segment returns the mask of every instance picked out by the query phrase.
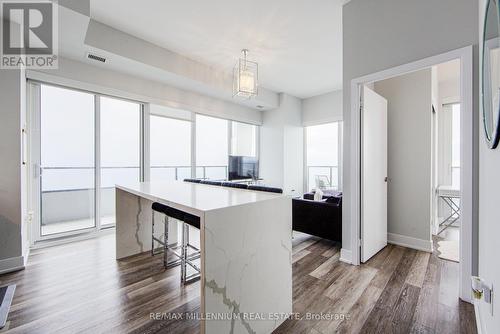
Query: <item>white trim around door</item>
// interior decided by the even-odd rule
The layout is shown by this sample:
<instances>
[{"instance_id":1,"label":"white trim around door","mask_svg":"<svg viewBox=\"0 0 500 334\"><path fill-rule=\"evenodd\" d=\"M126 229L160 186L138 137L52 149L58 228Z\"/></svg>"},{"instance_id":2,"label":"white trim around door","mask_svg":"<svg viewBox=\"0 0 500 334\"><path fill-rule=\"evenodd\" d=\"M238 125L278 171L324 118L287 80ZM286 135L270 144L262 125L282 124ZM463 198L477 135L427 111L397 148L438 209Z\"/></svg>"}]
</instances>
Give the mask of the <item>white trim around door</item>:
<instances>
[{"instance_id":1,"label":"white trim around door","mask_svg":"<svg viewBox=\"0 0 500 334\"><path fill-rule=\"evenodd\" d=\"M472 45L462 48L413 62L351 80L351 112L350 137L351 151L350 165L352 178L351 182L350 197L345 199L351 202L350 208L351 250L343 250L343 254L352 253L351 260L353 265L360 265L360 235L361 213L361 130L360 99L360 86L382 80L431 67L451 60L460 59L461 63L461 155L461 214L460 237L459 288L459 295L462 300L471 302L471 292L469 286L469 281L473 271L473 220L475 209L477 205L474 195L475 176L474 169L474 127L475 123L473 109L473 50Z\"/></svg>"}]
</instances>

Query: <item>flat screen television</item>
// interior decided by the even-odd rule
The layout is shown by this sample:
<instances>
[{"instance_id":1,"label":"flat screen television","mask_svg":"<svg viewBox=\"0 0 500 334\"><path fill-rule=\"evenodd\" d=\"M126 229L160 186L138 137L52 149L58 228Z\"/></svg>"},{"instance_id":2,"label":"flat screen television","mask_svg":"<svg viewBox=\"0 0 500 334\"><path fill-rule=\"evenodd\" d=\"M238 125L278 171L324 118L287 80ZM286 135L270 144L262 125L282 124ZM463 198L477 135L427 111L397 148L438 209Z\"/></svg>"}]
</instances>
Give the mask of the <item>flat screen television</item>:
<instances>
[{"instance_id":1,"label":"flat screen television","mask_svg":"<svg viewBox=\"0 0 500 334\"><path fill-rule=\"evenodd\" d=\"M242 156L229 156L229 164L228 177L230 181L234 180L253 179L257 179L259 172L258 163L258 159L254 157Z\"/></svg>"}]
</instances>

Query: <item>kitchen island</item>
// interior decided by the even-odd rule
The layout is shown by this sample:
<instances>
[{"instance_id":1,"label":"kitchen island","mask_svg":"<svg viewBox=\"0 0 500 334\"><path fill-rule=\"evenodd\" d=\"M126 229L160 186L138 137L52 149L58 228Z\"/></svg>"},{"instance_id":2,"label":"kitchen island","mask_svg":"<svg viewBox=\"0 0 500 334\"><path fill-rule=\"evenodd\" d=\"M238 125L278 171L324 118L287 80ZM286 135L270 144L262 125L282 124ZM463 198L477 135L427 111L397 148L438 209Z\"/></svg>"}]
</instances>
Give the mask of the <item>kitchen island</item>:
<instances>
[{"instance_id":1,"label":"kitchen island","mask_svg":"<svg viewBox=\"0 0 500 334\"><path fill-rule=\"evenodd\" d=\"M213 334L226 333L270 333L285 320L285 316L292 313L292 290L291 199L285 195L177 181L169 182L140 182L116 186L116 255L118 259L151 250L152 203L157 202L200 217L201 285L200 298L201 314L200 327L201 333Z\"/></svg>"}]
</instances>

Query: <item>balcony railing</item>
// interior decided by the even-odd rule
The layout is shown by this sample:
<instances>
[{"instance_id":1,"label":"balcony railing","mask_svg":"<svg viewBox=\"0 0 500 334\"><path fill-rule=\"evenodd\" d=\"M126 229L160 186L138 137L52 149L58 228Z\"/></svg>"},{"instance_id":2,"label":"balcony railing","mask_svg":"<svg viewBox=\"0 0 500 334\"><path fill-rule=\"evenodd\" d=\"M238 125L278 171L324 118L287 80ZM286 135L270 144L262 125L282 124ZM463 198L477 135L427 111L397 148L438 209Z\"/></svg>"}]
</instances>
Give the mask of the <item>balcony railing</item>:
<instances>
[{"instance_id":1,"label":"balcony railing","mask_svg":"<svg viewBox=\"0 0 500 334\"><path fill-rule=\"evenodd\" d=\"M93 189L94 185L94 167L80 166L51 166L41 168L42 180L42 192L53 191L64 191ZM117 183L138 180L140 171L139 166L106 166L101 168L101 188L112 188ZM156 165L151 167L151 179L180 180L187 178L191 178L191 166L166 166ZM213 179L222 180L227 178L228 169L228 165L206 165L204 166L196 166L196 177L203 179Z\"/></svg>"},{"instance_id":2,"label":"balcony railing","mask_svg":"<svg viewBox=\"0 0 500 334\"><path fill-rule=\"evenodd\" d=\"M84 220L93 221L95 194L95 168L83 166L52 166L41 168L41 200L42 226L57 223L65 225L66 229L79 224ZM100 168L100 211L101 217L114 217L114 184L133 182L139 179L140 168L136 166L106 166ZM191 166L151 166L151 180L182 180L186 178L191 178ZM228 166L207 166L196 166L196 174L198 178L218 180L227 179Z\"/></svg>"},{"instance_id":3,"label":"balcony railing","mask_svg":"<svg viewBox=\"0 0 500 334\"><path fill-rule=\"evenodd\" d=\"M305 167L307 168L307 187L309 191L316 187L316 176L326 176L330 181L331 187L335 189L339 189L339 182L340 178L339 171L339 167L336 165L332 165L312 166L313 165Z\"/></svg>"}]
</instances>

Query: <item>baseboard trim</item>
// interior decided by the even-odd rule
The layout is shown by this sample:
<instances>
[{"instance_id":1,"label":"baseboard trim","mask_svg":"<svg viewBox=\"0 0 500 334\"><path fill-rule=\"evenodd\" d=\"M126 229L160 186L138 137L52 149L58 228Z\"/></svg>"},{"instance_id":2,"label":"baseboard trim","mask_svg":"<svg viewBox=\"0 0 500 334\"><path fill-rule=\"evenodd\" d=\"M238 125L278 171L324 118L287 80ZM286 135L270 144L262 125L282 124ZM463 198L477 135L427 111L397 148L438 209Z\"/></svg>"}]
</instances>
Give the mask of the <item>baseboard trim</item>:
<instances>
[{"instance_id":1,"label":"baseboard trim","mask_svg":"<svg viewBox=\"0 0 500 334\"><path fill-rule=\"evenodd\" d=\"M21 270L25 268L24 263L24 259L23 255L18 257L14 257L1 260L0 261L0 274L3 274L15 271Z\"/></svg>"},{"instance_id":2,"label":"baseboard trim","mask_svg":"<svg viewBox=\"0 0 500 334\"><path fill-rule=\"evenodd\" d=\"M30 253L30 251L29 242L28 245L25 249L23 256L23 265L26 266L27 264Z\"/></svg>"},{"instance_id":3,"label":"baseboard trim","mask_svg":"<svg viewBox=\"0 0 500 334\"><path fill-rule=\"evenodd\" d=\"M482 318L480 313L479 300L474 299L473 302L474 307L475 315L477 330L477 334L485 334L486 332L483 327Z\"/></svg>"},{"instance_id":4,"label":"baseboard trim","mask_svg":"<svg viewBox=\"0 0 500 334\"><path fill-rule=\"evenodd\" d=\"M401 246L418 250L426 252L432 253L433 247L432 241L414 238L398 234L392 233L388 233L387 236L388 243Z\"/></svg>"},{"instance_id":5,"label":"baseboard trim","mask_svg":"<svg viewBox=\"0 0 500 334\"><path fill-rule=\"evenodd\" d=\"M340 257L339 260L345 263L352 264L352 252L349 250L344 249L342 248L340 253Z\"/></svg>"}]
</instances>

